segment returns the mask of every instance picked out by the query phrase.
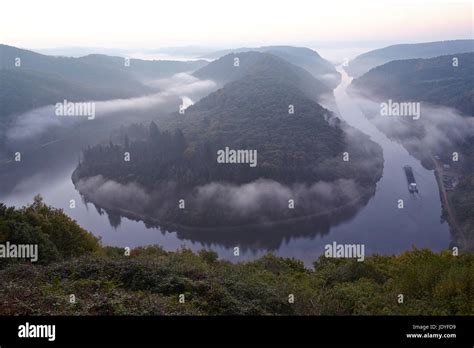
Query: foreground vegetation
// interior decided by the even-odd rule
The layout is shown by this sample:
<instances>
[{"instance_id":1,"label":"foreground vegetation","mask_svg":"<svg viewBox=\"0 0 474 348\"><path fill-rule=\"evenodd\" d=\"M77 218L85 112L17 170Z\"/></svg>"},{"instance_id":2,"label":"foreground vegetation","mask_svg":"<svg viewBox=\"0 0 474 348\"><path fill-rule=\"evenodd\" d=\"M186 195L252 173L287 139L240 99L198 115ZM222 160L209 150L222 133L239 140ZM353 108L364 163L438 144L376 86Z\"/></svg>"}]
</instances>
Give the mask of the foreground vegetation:
<instances>
[{"instance_id":1,"label":"foreground vegetation","mask_svg":"<svg viewBox=\"0 0 474 348\"><path fill-rule=\"evenodd\" d=\"M81 228L61 211L47 206L37 197L33 204L22 209L7 208L0 204L0 230L1 242L9 241L19 243L38 242L40 251L47 247L58 252L49 258L44 253L36 265L27 261L6 263L0 259L0 315L42 314L87 315L272 315L406 315L474 315L474 257L471 253L454 256L449 252L437 253L426 250L413 250L397 256L368 256L363 263L347 259L329 259L321 257L314 262L314 269L306 269L301 261L277 257L269 254L253 262L234 263L218 260L215 253L206 250L197 253L184 249L172 253L155 246L133 249L128 257L121 248L101 247L98 239ZM289 303L289 294L294 294L295 303ZM180 293L184 295L184 304L179 301ZM398 302L399 294L403 294L403 303ZM75 304L70 301L72 293L75 297Z\"/></svg>"}]
</instances>

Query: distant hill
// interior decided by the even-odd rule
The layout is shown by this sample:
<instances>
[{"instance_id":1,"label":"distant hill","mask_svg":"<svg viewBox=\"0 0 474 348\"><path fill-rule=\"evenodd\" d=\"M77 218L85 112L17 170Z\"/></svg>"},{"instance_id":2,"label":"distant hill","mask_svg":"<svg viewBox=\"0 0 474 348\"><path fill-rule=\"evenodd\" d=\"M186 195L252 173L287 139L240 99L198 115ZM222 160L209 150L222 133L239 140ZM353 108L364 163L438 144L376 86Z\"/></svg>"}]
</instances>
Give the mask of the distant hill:
<instances>
[{"instance_id":1,"label":"distant hill","mask_svg":"<svg viewBox=\"0 0 474 348\"><path fill-rule=\"evenodd\" d=\"M0 44L0 69L18 70L23 69L34 70L42 73L58 75L62 78L78 83L91 88L106 88L110 94L118 97L123 96L138 95L149 92L149 88L143 85L142 80L148 80L167 77L180 72L193 71L207 64L207 61L192 61L188 62L174 61L148 61L131 58L129 67L125 66L123 58L97 54L93 54L78 58L50 56L40 54L30 51ZM21 67L15 67L15 58L21 58Z\"/></svg>"},{"instance_id":2,"label":"distant hill","mask_svg":"<svg viewBox=\"0 0 474 348\"><path fill-rule=\"evenodd\" d=\"M265 47L251 48L242 48L222 50L202 56L202 58L209 59L217 59L232 53L253 52L269 53L285 60L308 71L315 77L328 84L331 88L335 88L340 83L340 75L331 63L323 58L314 50L304 47L282 46L263 46Z\"/></svg>"},{"instance_id":3,"label":"distant hill","mask_svg":"<svg viewBox=\"0 0 474 348\"><path fill-rule=\"evenodd\" d=\"M439 56L456 54L470 52L474 52L474 40L453 40L451 41L442 41L425 43L392 45L387 47L370 51L358 56L353 60L349 62L349 65L346 69L351 76L355 77L359 77L373 68L394 60L421 58L430 58Z\"/></svg>"},{"instance_id":4,"label":"distant hill","mask_svg":"<svg viewBox=\"0 0 474 348\"><path fill-rule=\"evenodd\" d=\"M420 101L454 108L467 115L474 116L474 53L466 53L462 54L450 55L427 59L414 59L393 61L373 69L352 82L351 89L356 90L360 93L381 99L390 99L398 101ZM458 67L453 67L453 57L458 58Z\"/></svg>"},{"instance_id":5,"label":"distant hill","mask_svg":"<svg viewBox=\"0 0 474 348\"><path fill-rule=\"evenodd\" d=\"M106 89L109 97L123 97L129 95L139 95L148 92L148 88L134 78L130 71L126 70L123 58L98 55L92 55L79 58L61 57L47 56L30 51L4 45L0 45L0 68L17 72L22 70L35 71L44 74L48 74L68 81L72 83L80 84L85 88L96 89ZM16 68L15 63L16 58L21 58L21 66ZM9 88L8 84L4 83L2 88ZM43 88L43 86L37 86L36 87Z\"/></svg>"},{"instance_id":6,"label":"distant hill","mask_svg":"<svg viewBox=\"0 0 474 348\"><path fill-rule=\"evenodd\" d=\"M130 98L157 91L145 83L149 80L169 77L177 73L192 71L206 65L206 61L179 62L175 61L147 61L134 59L130 60L130 67L125 67L124 58L101 55L90 55L78 58L48 56L6 45L0 45L0 125L3 129L8 120L8 116L67 99L71 101L92 100L102 100L120 98ZM21 66L17 67L15 63L18 57L21 61Z\"/></svg>"},{"instance_id":7,"label":"distant hill","mask_svg":"<svg viewBox=\"0 0 474 348\"><path fill-rule=\"evenodd\" d=\"M195 76L202 79L211 79L223 85L229 82L241 79L248 76L257 75L264 76L268 79L272 77L273 83L280 84L290 85L298 89L310 99L317 100L319 96L333 92L329 86L318 80L302 68L292 64L285 60L272 54L256 52L243 52L241 53L231 53L208 64L194 73ZM234 59L239 58L239 67L234 66Z\"/></svg>"},{"instance_id":8,"label":"distant hill","mask_svg":"<svg viewBox=\"0 0 474 348\"><path fill-rule=\"evenodd\" d=\"M43 105L48 105L60 102L64 99L75 102L85 99L103 99L108 97L107 93L101 93L96 90L89 89L82 85L65 79L58 75L47 74L32 70L25 69L16 71L9 69L0 69L0 79L2 82L0 88L0 102L1 108L0 115L8 115L20 113L37 107Z\"/></svg>"},{"instance_id":9,"label":"distant hill","mask_svg":"<svg viewBox=\"0 0 474 348\"><path fill-rule=\"evenodd\" d=\"M126 50L110 48L91 47L75 46L66 46L62 47L50 48L34 49L31 50L40 54L53 56L76 57L76 58L84 56L91 54L101 54L113 56L125 56L131 50Z\"/></svg>"}]
</instances>

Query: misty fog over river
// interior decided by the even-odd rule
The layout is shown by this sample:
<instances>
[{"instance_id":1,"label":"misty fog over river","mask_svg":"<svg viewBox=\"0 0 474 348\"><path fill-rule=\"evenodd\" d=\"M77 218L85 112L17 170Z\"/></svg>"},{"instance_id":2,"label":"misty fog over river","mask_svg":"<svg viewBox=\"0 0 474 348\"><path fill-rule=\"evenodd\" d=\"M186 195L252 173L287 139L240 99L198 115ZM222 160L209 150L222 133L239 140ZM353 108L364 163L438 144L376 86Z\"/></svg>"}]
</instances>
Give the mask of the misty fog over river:
<instances>
[{"instance_id":1,"label":"misty fog over river","mask_svg":"<svg viewBox=\"0 0 474 348\"><path fill-rule=\"evenodd\" d=\"M309 235L298 234L293 237L287 233L266 233L258 236L242 228L242 245L234 243L235 235L229 243L219 242L205 234L196 231L192 236L145 226L143 222L108 214L90 203L84 203L71 180L71 174L75 168L81 151L88 138L101 137L106 139L111 124L104 123L97 127L82 129L82 136L67 138L34 151L30 156L43 161L43 165L26 165L21 169L22 179L17 178L17 169L0 172L2 184L8 185L9 190L1 189L0 201L10 205L20 206L30 203L34 195L41 194L47 204L62 209L83 227L101 238L104 245L127 247L157 244L168 250L175 250L182 246L195 250L206 248L216 251L221 258L238 261L256 258L270 251L280 256L299 258L309 265L322 253L326 244L336 243L364 243L366 254L388 254L399 253L414 246L419 248L426 247L436 251L448 248L450 241L448 224L440 221L441 206L437 184L432 170L427 170L399 144L389 139L367 120L358 107L357 103L346 94L346 89L352 79L339 67L343 82L334 90L336 102L340 115L346 122L369 136L382 147L384 158L383 176L377 184L376 192L366 206L361 207L357 213L325 223L322 233L316 232ZM412 166L419 189L419 195L413 195L408 192L406 179L403 169L404 164ZM233 246L241 246L240 257L233 256ZM405 205L404 209L398 209L396 202L403 198ZM76 201L76 207L72 210L68 204L72 198ZM321 226L315 226L315 230L321 230ZM225 235L221 235L219 240L225 239ZM24 160L28 162L28 153Z\"/></svg>"}]
</instances>

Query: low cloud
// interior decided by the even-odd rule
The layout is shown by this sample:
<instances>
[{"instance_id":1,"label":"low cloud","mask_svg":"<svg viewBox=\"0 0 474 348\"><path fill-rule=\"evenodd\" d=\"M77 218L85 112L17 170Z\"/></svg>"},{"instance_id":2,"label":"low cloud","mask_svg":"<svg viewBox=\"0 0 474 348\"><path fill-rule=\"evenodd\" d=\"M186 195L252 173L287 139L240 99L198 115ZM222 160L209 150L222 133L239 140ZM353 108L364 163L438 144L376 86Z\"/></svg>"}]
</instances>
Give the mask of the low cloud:
<instances>
[{"instance_id":1,"label":"low cloud","mask_svg":"<svg viewBox=\"0 0 474 348\"><path fill-rule=\"evenodd\" d=\"M107 207L113 207L127 210L131 209L135 212L142 212L144 208L150 203L150 197L145 190L135 183L121 184L115 181L106 179L101 175L100 175L84 179L80 179L76 184L76 188L91 201L100 206Z\"/></svg>"},{"instance_id":2,"label":"low cloud","mask_svg":"<svg viewBox=\"0 0 474 348\"><path fill-rule=\"evenodd\" d=\"M226 221L232 224L242 221L270 221L274 219L278 220L290 216L316 216L328 214L342 206L358 203L364 193L359 186L353 180L341 179L331 182L318 182L310 185L306 184L295 184L288 186L269 179L259 179L255 181L240 185L228 183L214 182L197 187L193 192L189 192L185 199L187 209L193 209L193 214L205 216L209 211L222 211ZM136 183L121 184L115 181L106 179L100 175L80 180L76 183L76 187L81 194L94 203L105 208L117 208L131 211L142 214L146 211L154 211L157 218L169 215L169 209L175 209L178 196L175 183L168 183L160 185L161 189L149 192ZM295 210L289 209L289 199L294 201Z\"/></svg>"},{"instance_id":3,"label":"low cloud","mask_svg":"<svg viewBox=\"0 0 474 348\"><path fill-rule=\"evenodd\" d=\"M216 87L216 83L210 80L200 80L191 75L184 73L179 73L170 78L157 80L149 83L160 90L160 92L140 97L102 101L90 101L95 103L95 110L96 118L100 119L118 112L127 112L153 110L164 106L176 101L184 103L185 108L191 105L197 100L210 93ZM51 105L31 110L16 117L14 122L8 130L6 134L7 140L11 141L18 140L25 140L31 137L37 136L45 132L48 128L58 126L71 125L78 121L84 121L82 117L58 117L55 113L55 106ZM58 100L61 104L64 100ZM179 105L176 105L177 112Z\"/></svg>"},{"instance_id":4,"label":"low cloud","mask_svg":"<svg viewBox=\"0 0 474 348\"><path fill-rule=\"evenodd\" d=\"M380 103L366 98L357 97L357 101L362 108L374 124L388 135L401 139L405 146L415 148L419 148L421 144L420 139L424 148L437 152L442 152L462 142L465 138L474 134L474 117L467 117L462 115L456 110L452 108L441 106L436 106L425 102L421 102L421 114L419 119L415 120L402 117L388 117L380 115Z\"/></svg>"},{"instance_id":5,"label":"low cloud","mask_svg":"<svg viewBox=\"0 0 474 348\"><path fill-rule=\"evenodd\" d=\"M179 73L170 78L159 79L147 82L147 86L148 85L152 87L157 88L167 93L181 96L182 95L190 95L201 92L208 92L217 86L215 82L211 80L201 80L187 73Z\"/></svg>"},{"instance_id":6,"label":"low cloud","mask_svg":"<svg viewBox=\"0 0 474 348\"><path fill-rule=\"evenodd\" d=\"M288 205L290 199L294 201L296 211L305 215L315 215L328 213L337 206L350 202L354 203L360 199L362 194L354 181L346 179L340 179L333 182L324 182L320 181L310 185L306 184L295 184L287 186L272 180L264 179L259 179L250 183L239 185L227 183L211 183L197 188L197 193L195 197L196 206L200 209L204 210L214 207L234 212L237 217L260 216L274 216L289 209Z\"/></svg>"}]
</instances>

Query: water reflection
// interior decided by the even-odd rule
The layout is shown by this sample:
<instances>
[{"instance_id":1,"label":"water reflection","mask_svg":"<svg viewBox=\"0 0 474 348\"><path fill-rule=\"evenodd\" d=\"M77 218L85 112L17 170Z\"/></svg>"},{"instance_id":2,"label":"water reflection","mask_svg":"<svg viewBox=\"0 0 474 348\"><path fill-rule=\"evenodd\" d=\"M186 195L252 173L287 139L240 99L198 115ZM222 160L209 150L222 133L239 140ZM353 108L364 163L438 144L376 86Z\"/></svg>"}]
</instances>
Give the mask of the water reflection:
<instances>
[{"instance_id":1,"label":"water reflection","mask_svg":"<svg viewBox=\"0 0 474 348\"><path fill-rule=\"evenodd\" d=\"M231 248L237 245L243 250L255 252L262 251L277 251L283 246L295 238L302 238L313 239L317 236L325 236L330 232L331 228L354 217L357 213L369 200L374 194L364 196L357 202L326 212L318 212L313 215L300 217L287 220L241 226L211 227L196 227L182 226L171 223L164 223L146 216L137 217L134 213L104 208L95 203L85 201L92 204L101 215L105 213L111 226L115 228L120 227L122 216L134 221L143 221L146 227L151 229L155 228L160 230L164 233L175 232L179 239L200 243L205 246L209 246L217 244L227 248Z\"/></svg>"}]
</instances>

